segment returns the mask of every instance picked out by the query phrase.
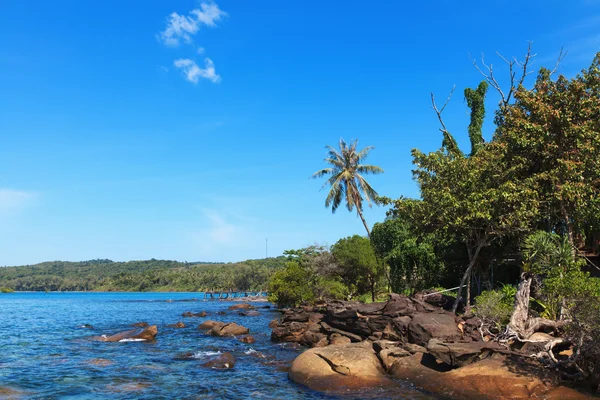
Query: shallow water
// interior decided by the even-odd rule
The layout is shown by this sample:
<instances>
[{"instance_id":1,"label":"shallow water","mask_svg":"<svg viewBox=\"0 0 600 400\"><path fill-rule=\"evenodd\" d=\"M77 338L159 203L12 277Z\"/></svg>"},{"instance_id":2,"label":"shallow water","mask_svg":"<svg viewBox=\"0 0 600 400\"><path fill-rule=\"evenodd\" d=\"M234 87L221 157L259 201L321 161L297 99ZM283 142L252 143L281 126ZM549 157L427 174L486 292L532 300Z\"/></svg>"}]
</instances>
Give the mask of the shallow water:
<instances>
[{"instance_id":1,"label":"shallow water","mask_svg":"<svg viewBox=\"0 0 600 400\"><path fill-rule=\"evenodd\" d=\"M399 382L398 390L381 392L377 390L333 396L318 393L289 381L285 369L303 349L287 344L275 344L270 341L269 321L279 316L274 309L260 309L260 316L245 317L226 309L235 302L211 300L183 301L198 298L199 293L14 293L0 296L0 388L7 387L22 393L21 397L35 399L296 399L435 399ZM196 330L198 324L207 319L238 323L247 327L256 340L255 344L244 344L233 338L215 338ZM131 329L131 324L143 321L157 325L159 332L154 342L136 342L106 343L89 340L90 336L114 333ZM225 350L238 359L233 370L213 370L200 366L204 361ZM181 313L205 311L209 314L204 318L183 318ZM187 328L177 329L164 326L179 321L185 322ZM185 352L192 352L195 358L184 360L175 358ZM84 324L93 325L93 329L82 328ZM227 315L217 315L218 311L225 311ZM269 303L256 303L260 307Z\"/></svg>"}]
</instances>

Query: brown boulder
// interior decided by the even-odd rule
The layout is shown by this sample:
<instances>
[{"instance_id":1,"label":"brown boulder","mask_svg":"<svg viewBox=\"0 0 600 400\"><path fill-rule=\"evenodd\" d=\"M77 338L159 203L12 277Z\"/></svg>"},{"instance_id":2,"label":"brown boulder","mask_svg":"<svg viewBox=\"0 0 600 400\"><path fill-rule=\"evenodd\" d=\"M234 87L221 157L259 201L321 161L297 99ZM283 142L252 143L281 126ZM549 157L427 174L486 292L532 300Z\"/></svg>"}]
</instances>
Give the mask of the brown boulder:
<instances>
[{"instance_id":1,"label":"brown boulder","mask_svg":"<svg viewBox=\"0 0 600 400\"><path fill-rule=\"evenodd\" d=\"M378 353L378 356L385 369L387 370L392 367L392 366L398 359L410 356L412 354L405 349L396 346L396 347L385 348Z\"/></svg>"},{"instance_id":2,"label":"brown boulder","mask_svg":"<svg viewBox=\"0 0 600 400\"><path fill-rule=\"evenodd\" d=\"M154 340L158 332L157 327L156 325L146 327L141 333L137 334L132 337L134 339L142 339L147 341L151 341Z\"/></svg>"},{"instance_id":3,"label":"brown boulder","mask_svg":"<svg viewBox=\"0 0 600 400\"><path fill-rule=\"evenodd\" d=\"M147 327L141 331L137 330L131 330L122 332L109 336L104 335L99 337L93 337L92 339L101 341L106 342L133 341L138 340L150 341L154 340L156 335L158 332L156 325L151 326Z\"/></svg>"},{"instance_id":4,"label":"brown boulder","mask_svg":"<svg viewBox=\"0 0 600 400\"><path fill-rule=\"evenodd\" d=\"M167 327L172 328L185 328L186 325L182 322L178 322L174 324L168 324Z\"/></svg>"},{"instance_id":5,"label":"brown boulder","mask_svg":"<svg viewBox=\"0 0 600 400\"><path fill-rule=\"evenodd\" d=\"M501 351L505 350L499 345L493 342L481 342L459 343L444 343L436 339L431 339L427 346L427 351L437 359L453 367L461 367L486 358L496 350Z\"/></svg>"},{"instance_id":6,"label":"brown boulder","mask_svg":"<svg viewBox=\"0 0 600 400\"><path fill-rule=\"evenodd\" d=\"M240 338L239 341L243 343L250 344L255 343L255 339L253 336L249 335L248 335Z\"/></svg>"},{"instance_id":7,"label":"brown boulder","mask_svg":"<svg viewBox=\"0 0 600 400\"><path fill-rule=\"evenodd\" d=\"M182 314L183 317L206 317L207 315L206 311L202 311L197 313L189 312L191 311L187 311Z\"/></svg>"},{"instance_id":8,"label":"brown boulder","mask_svg":"<svg viewBox=\"0 0 600 400\"><path fill-rule=\"evenodd\" d=\"M333 345L340 345L349 344L351 343L351 339L345 336L343 336L337 333L333 333L329 338L330 344Z\"/></svg>"},{"instance_id":9,"label":"brown boulder","mask_svg":"<svg viewBox=\"0 0 600 400\"><path fill-rule=\"evenodd\" d=\"M272 329L277 327L279 325L279 321L276 319L272 319L274 320L271 320L268 326L268 327Z\"/></svg>"},{"instance_id":10,"label":"brown boulder","mask_svg":"<svg viewBox=\"0 0 600 400\"><path fill-rule=\"evenodd\" d=\"M342 345L334 345L307 350L293 361L288 374L290 379L295 382L307 386L313 390L324 391L345 391L351 389L371 388L392 385L392 381L385 376L381 365L370 344L365 342Z\"/></svg>"},{"instance_id":11,"label":"brown boulder","mask_svg":"<svg viewBox=\"0 0 600 400\"><path fill-rule=\"evenodd\" d=\"M223 337L230 336L237 336L246 334L250 331L246 327L239 325L235 323L227 323L223 325L216 325L211 329L209 333L213 336Z\"/></svg>"},{"instance_id":12,"label":"brown boulder","mask_svg":"<svg viewBox=\"0 0 600 400\"><path fill-rule=\"evenodd\" d=\"M252 305L247 303L239 303L241 304L236 304L229 307L228 306L228 310L232 310L247 309L252 309L256 308Z\"/></svg>"},{"instance_id":13,"label":"brown boulder","mask_svg":"<svg viewBox=\"0 0 600 400\"><path fill-rule=\"evenodd\" d=\"M271 333L271 340L275 342L300 342L304 333L308 330L308 324L299 322L290 322L292 323L281 324L274 328Z\"/></svg>"},{"instance_id":14,"label":"brown boulder","mask_svg":"<svg viewBox=\"0 0 600 400\"><path fill-rule=\"evenodd\" d=\"M584 399L589 398L568 388L554 388L545 384L535 373L535 369L527 369L503 356L495 355L484 360L455 369L450 369L447 365L436 362L435 358L429 354L422 354L417 354L397 360L388 372L397 379L406 380L417 387L433 393L439 394L449 399L492 400L500 400L509 399L518 400L542 398L547 399ZM561 397L552 396L553 392L560 393Z\"/></svg>"},{"instance_id":15,"label":"brown boulder","mask_svg":"<svg viewBox=\"0 0 600 400\"><path fill-rule=\"evenodd\" d=\"M454 316L450 314L434 313L415 313L408 329L408 333L409 341L422 346L426 346L431 339L435 338L445 342L453 342L461 339L461 334L455 321Z\"/></svg>"},{"instance_id":16,"label":"brown boulder","mask_svg":"<svg viewBox=\"0 0 600 400\"><path fill-rule=\"evenodd\" d=\"M230 353L226 352L202 364L203 366L215 369L229 369L234 368L236 360L234 356Z\"/></svg>"},{"instance_id":17,"label":"brown boulder","mask_svg":"<svg viewBox=\"0 0 600 400\"><path fill-rule=\"evenodd\" d=\"M213 327L218 326L222 326L226 324L224 322L209 320L205 320L207 321L204 321L199 325L197 329L200 330L211 330Z\"/></svg>"},{"instance_id":18,"label":"brown boulder","mask_svg":"<svg viewBox=\"0 0 600 400\"><path fill-rule=\"evenodd\" d=\"M147 327L149 325L148 322L137 322L139 323L135 323L130 326L139 327Z\"/></svg>"}]
</instances>

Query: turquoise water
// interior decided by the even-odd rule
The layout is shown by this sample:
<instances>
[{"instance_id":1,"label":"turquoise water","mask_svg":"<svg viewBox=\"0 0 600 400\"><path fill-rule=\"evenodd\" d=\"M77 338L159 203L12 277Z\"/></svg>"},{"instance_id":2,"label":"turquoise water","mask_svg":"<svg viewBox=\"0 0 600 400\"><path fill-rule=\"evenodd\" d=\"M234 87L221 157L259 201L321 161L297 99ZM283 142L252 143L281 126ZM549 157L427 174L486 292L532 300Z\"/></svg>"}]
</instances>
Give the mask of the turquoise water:
<instances>
[{"instance_id":1,"label":"turquoise water","mask_svg":"<svg viewBox=\"0 0 600 400\"><path fill-rule=\"evenodd\" d=\"M7 387L21 393L20 398L43 399L322 399L334 399L339 397L320 394L288 381L285 369L302 350L290 344L275 344L270 341L269 321L280 315L273 309L259 309L261 316L245 317L226 309L235 302L211 300L193 300L199 293L14 293L0 296L0 388ZM89 340L90 336L114 333L131 329L131 324L142 321L157 325L159 332L154 342L107 343ZM256 340L255 344L244 344L233 338L219 338L211 337L196 329L199 323L207 319L238 323L247 327ZM400 384L397 391L384 393L376 391L348 394L342 398L368 399L430 399L434 398ZM230 370L213 370L200 366L217 352L232 352L237 359L235 368ZM180 315L187 311L208 313L207 318L185 318ZM180 321L184 322L187 328L173 329L165 326ZM181 360L176 356L191 351L195 358ZM88 323L95 329L81 328ZM269 303L256 303L260 307Z\"/></svg>"}]
</instances>

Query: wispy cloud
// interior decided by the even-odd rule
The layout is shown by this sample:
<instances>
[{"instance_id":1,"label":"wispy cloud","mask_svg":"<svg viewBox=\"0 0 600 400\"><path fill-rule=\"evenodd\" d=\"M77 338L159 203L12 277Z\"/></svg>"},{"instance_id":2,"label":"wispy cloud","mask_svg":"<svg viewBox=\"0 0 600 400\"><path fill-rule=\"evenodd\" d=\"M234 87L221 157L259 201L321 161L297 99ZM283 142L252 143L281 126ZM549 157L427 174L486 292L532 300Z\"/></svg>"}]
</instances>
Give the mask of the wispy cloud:
<instances>
[{"instance_id":1,"label":"wispy cloud","mask_svg":"<svg viewBox=\"0 0 600 400\"><path fill-rule=\"evenodd\" d=\"M190 59L178 59L174 61L174 67L181 69L185 76L186 80L187 80L195 84L201 79L206 79L214 83L217 83L221 81L221 78L216 72L213 61L209 58L205 58L205 64L204 68L202 68L196 64L196 62Z\"/></svg>"},{"instance_id":2,"label":"wispy cloud","mask_svg":"<svg viewBox=\"0 0 600 400\"><path fill-rule=\"evenodd\" d=\"M12 214L20 211L24 208L31 203L32 199L36 196L32 193L13 189L4 188L0 188L0 214Z\"/></svg>"},{"instance_id":3,"label":"wispy cloud","mask_svg":"<svg viewBox=\"0 0 600 400\"><path fill-rule=\"evenodd\" d=\"M212 242L223 245L224 244L226 245L234 243L241 230L241 228L233 224L226 222L225 217L215 210L209 209L204 209L203 213L211 225L206 232L208 237Z\"/></svg>"},{"instance_id":4,"label":"wispy cloud","mask_svg":"<svg viewBox=\"0 0 600 400\"><path fill-rule=\"evenodd\" d=\"M228 14L221 10L217 4L213 3L208 3L202 2L199 9L194 9L190 11L188 16L179 14L176 12L171 13L167 20L167 27L159 35L160 40L166 45L174 47L179 46L182 42L187 43L193 43L193 37L199 30L202 25L211 27L215 27L217 22Z\"/></svg>"}]
</instances>

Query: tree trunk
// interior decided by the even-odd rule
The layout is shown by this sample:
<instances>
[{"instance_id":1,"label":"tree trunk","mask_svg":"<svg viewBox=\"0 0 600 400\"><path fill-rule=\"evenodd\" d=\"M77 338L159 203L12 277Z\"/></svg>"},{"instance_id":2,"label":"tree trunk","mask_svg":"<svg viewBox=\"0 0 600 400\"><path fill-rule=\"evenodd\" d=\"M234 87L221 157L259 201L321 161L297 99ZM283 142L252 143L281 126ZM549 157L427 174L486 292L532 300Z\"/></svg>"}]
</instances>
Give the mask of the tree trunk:
<instances>
[{"instance_id":1,"label":"tree trunk","mask_svg":"<svg viewBox=\"0 0 600 400\"><path fill-rule=\"evenodd\" d=\"M457 296L452 309L453 312L456 313L460 300L460 296L462 292L462 288L464 287L466 280L470 275L472 269L477 259L481 249L485 243L484 241L480 241L477 246L476 250L471 259L468 267L466 271L461 280L457 294Z\"/></svg>"},{"instance_id":2,"label":"tree trunk","mask_svg":"<svg viewBox=\"0 0 600 400\"><path fill-rule=\"evenodd\" d=\"M357 207L357 213L359 216L367 232L367 237L371 238L370 237L370 231L365 219L362 213L362 209L361 211L360 208Z\"/></svg>"},{"instance_id":3,"label":"tree trunk","mask_svg":"<svg viewBox=\"0 0 600 400\"><path fill-rule=\"evenodd\" d=\"M471 271L467 279L466 296L466 302L465 309L465 313L468 313L470 310L470 303L471 291L472 271Z\"/></svg>"},{"instance_id":4,"label":"tree trunk","mask_svg":"<svg viewBox=\"0 0 600 400\"><path fill-rule=\"evenodd\" d=\"M506 331L506 337L516 336L520 340L526 340L534 333L545 328L556 328L567 322L564 321L558 322L538 317L533 318L529 317L529 308L530 290L533 277L532 273L524 272L521 276L521 278L515 298L515 307Z\"/></svg>"}]
</instances>

